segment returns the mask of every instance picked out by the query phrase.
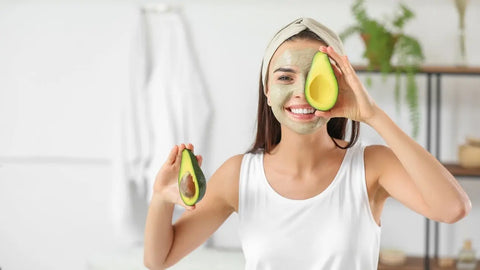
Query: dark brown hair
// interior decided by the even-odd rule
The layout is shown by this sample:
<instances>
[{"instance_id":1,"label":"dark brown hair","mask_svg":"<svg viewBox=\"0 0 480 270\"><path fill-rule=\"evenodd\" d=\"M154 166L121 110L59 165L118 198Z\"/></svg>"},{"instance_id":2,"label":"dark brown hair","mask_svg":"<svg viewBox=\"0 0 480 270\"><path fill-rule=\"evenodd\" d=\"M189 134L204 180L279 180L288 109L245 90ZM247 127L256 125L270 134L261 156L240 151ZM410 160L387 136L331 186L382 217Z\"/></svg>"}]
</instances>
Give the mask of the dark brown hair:
<instances>
[{"instance_id":1,"label":"dark brown hair","mask_svg":"<svg viewBox=\"0 0 480 270\"><path fill-rule=\"evenodd\" d=\"M260 71L259 88L259 95L257 119L257 132L255 141L252 147L248 152L252 153L262 151L268 153L281 141L281 128L280 124L273 114L272 110L267 103L267 99L264 93L262 73ZM351 133L349 143L344 147L340 146L335 140L336 139L345 140L345 133L348 122L348 118L331 118L327 124L327 132L337 147L344 149L352 147L358 140L360 124L356 121L351 121ZM307 29L291 37L285 41L302 40L318 40L325 43L319 36ZM268 82L268 72L267 74L267 80Z\"/></svg>"}]
</instances>

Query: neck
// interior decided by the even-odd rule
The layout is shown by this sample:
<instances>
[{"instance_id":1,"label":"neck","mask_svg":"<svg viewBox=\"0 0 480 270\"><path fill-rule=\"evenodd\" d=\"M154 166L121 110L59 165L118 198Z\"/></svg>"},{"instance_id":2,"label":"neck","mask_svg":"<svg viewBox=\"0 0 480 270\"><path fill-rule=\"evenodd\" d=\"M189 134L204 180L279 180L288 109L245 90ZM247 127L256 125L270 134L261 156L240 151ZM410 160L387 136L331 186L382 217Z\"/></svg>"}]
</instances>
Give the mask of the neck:
<instances>
[{"instance_id":1,"label":"neck","mask_svg":"<svg viewBox=\"0 0 480 270\"><path fill-rule=\"evenodd\" d=\"M288 128L282 127L282 135L280 143L275 147L271 153L272 156L276 156L280 158L285 162L284 165L296 170L302 170L315 168L328 154L328 152L337 149L327 132L326 125L325 125L314 133L311 134L301 135L290 130Z\"/></svg>"}]
</instances>

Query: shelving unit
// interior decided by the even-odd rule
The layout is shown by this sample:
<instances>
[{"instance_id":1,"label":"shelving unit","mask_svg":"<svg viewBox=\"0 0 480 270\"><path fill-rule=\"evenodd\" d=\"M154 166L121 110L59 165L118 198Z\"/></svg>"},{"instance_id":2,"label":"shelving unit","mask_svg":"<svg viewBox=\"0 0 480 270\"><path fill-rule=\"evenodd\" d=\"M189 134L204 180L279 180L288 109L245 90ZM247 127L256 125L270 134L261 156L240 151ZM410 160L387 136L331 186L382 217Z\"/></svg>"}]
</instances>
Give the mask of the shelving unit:
<instances>
[{"instance_id":1,"label":"shelving unit","mask_svg":"<svg viewBox=\"0 0 480 270\"><path fill-rule=\"evenodd\" d=\"M427 83L426 87L427 93L427 113L426 126L427 128L426 149L431 153L439 160L441 151L440 140L441 142L441 108L442 86L442 76L480 76L480 67L431 66L423 66L419 69L418 74L424 74L427 78ZM410 257L404 266L392 268L379 265L379 269L387 270L394 269L402 270L419 269L429 270L434 269L439 269L435 262L437 260L431 260L430 255L430 220L426 218L425 229L425 258L420 258ZM454 176L467 177L470 179L480 179L480 168L462 168L459 164L445 163L443 164ZM439 238L439 223L434 221L434 259L438 258ZM367 66L357 65L353 65L354 68L357 73L380 73L380 70L369 70ZM432 113L435 113L435 132L432 132L433 128ZM435 100L433 97L433 81L434 77L436 82L435 85ZM433 109L432 102L435 102L435 110ZM477 263L477 269L480 269L480 263ZM432 141L436 142L433 149ZM440 268L443 269L451 269L449 268Z\"/></svg>"},{"instance_id":2,"label":"shelving unit","mask_svg":"<svg viewBox=\"0 0 480 270\"><path fill-rule=\"evenodd\" d=\"M460 164L447 163L442 164L449 170L452 175L464 177L479 177L480 175L480 168L465 168L459 165Z\"/></svg>"},{"instance_id":3,"label":"shelving unit","mask_svg":"<svg viewBox=\"0 0 480 270\"><path fill-rule=\"evenodd\" d=\"M378 270L421 270L425 269L423 267L425 263L425 259L424 258L416 257L407 257L406 263L400 266L388 266L380 264L379 265ZM436 261L431 261L430 265L430 269L435 270L454 270L458 269L455 266L451 267L440 267L437 263ZM480 262L477 262L476 270L480 270Z\"/></svg>"}]
</instances>

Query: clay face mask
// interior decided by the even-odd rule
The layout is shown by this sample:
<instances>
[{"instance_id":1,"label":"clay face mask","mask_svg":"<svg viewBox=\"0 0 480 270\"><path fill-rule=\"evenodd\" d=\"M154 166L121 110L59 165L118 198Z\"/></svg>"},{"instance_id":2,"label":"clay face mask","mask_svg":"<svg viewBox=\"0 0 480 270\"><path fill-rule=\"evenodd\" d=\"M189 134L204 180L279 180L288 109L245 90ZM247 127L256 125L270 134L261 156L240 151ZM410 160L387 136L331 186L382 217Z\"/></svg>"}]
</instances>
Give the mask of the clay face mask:
<instances>
[{"instance_id":1,"label":"clay face mask","mask_svg":"<svg viewBox=\"0 0 480 270\"><path fill-rule=\"evenodd\" d=\"M283 125L300 134L310 134L322 127L328 120L314 115L315 110L306 102L304 95L304 90L305 80L311 65L312 57L318 50L314 48L289 48L282 52L271 63L268 96L273 113L278 121ZM280 69L293 69L295 73L281 71L277 71Z\"/></svg>"},{"instance_id":2,"label":"clay face mask","mask_svg":"<svg viewBox=\"0 0 480 270\"><path fill-rule=\"evenodd\" d=\"M327 27L316 21L310 18L299 18L290 23L277 32L268 45L266 49L263 61L262 68L262 81L264 89L266 88L266 80L267 70L272 57L280 45L289 38L297 34L306 29L307 29L314 33L319 37L327 44L335 49L335 51L341 55L344 55L344 51L342 43L338 35L331 30Z\"/></svg>"}]
</instances>

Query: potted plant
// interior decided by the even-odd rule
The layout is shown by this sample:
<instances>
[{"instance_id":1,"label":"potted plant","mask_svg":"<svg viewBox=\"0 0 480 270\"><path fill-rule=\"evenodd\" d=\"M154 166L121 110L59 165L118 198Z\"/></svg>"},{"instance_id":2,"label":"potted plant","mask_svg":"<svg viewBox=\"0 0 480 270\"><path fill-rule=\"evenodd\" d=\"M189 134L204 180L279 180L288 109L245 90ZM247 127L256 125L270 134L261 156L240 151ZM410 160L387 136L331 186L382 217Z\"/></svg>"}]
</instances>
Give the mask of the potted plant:
<instances>
[{"instance_id":1,"label":"potted plant","mask_svg":"<svg viewBox=\"0 0 480 270\"><path fill-rule=\"evenodd\" d=\"M359 34L365 45L365 50L363 55L368 61L368 70L379 70L384 75L391 73L395 73L395 98L398 110L400 98L400 84L401 74L406 74L406 101L409 107L410 113L410 119L412 123L412 134L415 138L418 134L419 126L418 91L415 79L415 75L424 59L422 48L417 39L404 33L403 28L406 23L414 17L413 12L403 4L399 4L397 12L389 21L381 22L370 17L367 13L364 4L365 0L356 0L352 6L352 12L357 24L350 26L340 33L340 38L344 41L353 34ZM371 84L370 77L366 83Z\"/></svg>"}]
</instances>

